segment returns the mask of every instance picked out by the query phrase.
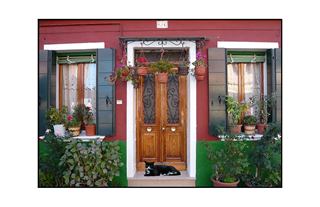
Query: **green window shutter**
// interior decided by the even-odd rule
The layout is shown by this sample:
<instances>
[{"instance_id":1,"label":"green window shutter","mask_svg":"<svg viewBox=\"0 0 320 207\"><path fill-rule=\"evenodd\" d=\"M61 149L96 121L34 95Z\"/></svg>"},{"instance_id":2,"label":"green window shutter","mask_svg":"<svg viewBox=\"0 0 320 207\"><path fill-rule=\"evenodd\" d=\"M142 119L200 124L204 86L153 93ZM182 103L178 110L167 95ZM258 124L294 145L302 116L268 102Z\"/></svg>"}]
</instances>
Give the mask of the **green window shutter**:
<instances>
[{"instance_id":1,"label":"green window shutter","mask_svg":"<svg viewBox=\"0 0 320 207\"><path fill-rule=\"evenodd\" d=\"M44 135L46 128L46 123L44 122L46 118L45 115L45 111L51 106L56 108L56 52L47 50L39 50L39 61L38 70L39 74L38 87L38 121L39 125L38 130L39 135Z\"/></svg>"},{"instance_id":2,"label":"green window shutter","mask_svg":"<svg viewBox=\"0 0 320 207\"><path fill-rule=\"evenodd\" d=\"M115 49L111 48L104 49L98 49L96 54L97 60L97 117L96 130L98 135L113 136L116 134L115 119L115 85L111 86L108 86L108 82L104 80L104 77L108 77L111 75L111 71L115 68Z\"/></svg>"},{"instance_id":3,"label":"green window shutter","mask_svg":"<svg viewBox=\"0 0 320 207\"><path fill-rule=\"evenodd\" d=\"M208 56L209 64L208 68L209 80L209 135L219 135L216 129L217 125L223 126L227 130L227 117L225 99L227 92L227 53L226 49L222 48L208 48Z\"/></svg>"},{"instance_id":4,"label":"green window shutter","mask_svg":"<svg viewBox=\"0 0 320 207\"><path fill-rule=\"evenodd\" d=\"M281 110L282 112L281 103L281 97L282 95L281 84L282 86L281 75L282 70L281 65L282 67L281 60L281 48L277 48L279 49L273 49L267 50L267 92L269 96L271 93L276 91L277 100L277 104L276 105L272 111L268 121L271 122L275 122L281 124Z\"/></svg>"}]
</instances>

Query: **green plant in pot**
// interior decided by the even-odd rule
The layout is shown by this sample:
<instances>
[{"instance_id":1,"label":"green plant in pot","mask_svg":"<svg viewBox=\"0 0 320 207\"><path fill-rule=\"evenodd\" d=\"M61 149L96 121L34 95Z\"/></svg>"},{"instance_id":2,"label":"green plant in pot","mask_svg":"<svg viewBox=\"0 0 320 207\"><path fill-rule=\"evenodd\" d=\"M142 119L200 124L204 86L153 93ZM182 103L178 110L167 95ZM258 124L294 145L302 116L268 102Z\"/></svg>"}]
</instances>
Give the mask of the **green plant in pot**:
<instances>
[{"instance_id":1,"label":"green plant in pot","mask_svg":"<svg viewBox=\"0 0 320 207\"><path fill-rule=\"evenodd\" d=\"M61 157L59 165L68 165L68 169L63 172L63 176L65 183L70 186L81 187L107 186L107 181L112 181L115 176L120 176L119 168L124 164L120 161L121 157L121 153L119 153L120 146L118 146L119 142L118 140L113 142L104 142L97 139L89 144L89 146L80 140L76 139L68 143L68 144L65 148L64 155Z\"/></svg>"},{"instance_id":2,"label":"green plant in pot","mask_svg":"<svg viewBox=\"0 0 320 207\"><path fill-rule=\"evenodd\" d=\"M252 97L252 101L254 104L254 105L258 107L258 117L261 117L261 119L260 123L257 124L258 133L260 134L264 133L262 132L268 128L268 123L267 125L268 119L268 118L270 115L272 111L272 110L276 104L276 92L274 92L269 95L264 96L262 99L259 99L259 97Z\"/></svg>"},{"instance_id":3,"label":"green plant in pot","mask_svg":"<svg viewBox=\"0 0 320 207\"><path fill-rule=\"evenodd\" d=\"M250 113L246 116L244 118L242 122L244 126L244 130L246 134L250 135L254 135L255 134L255 130L256 126L257 118Z\"/></svg>"},{"instance_id":4,"label":"green plant in pot","mask_svg":"<svg viewBox=\"0 0 320 207\"><path fill-rule=\"evenodd\" d=\"M58 109L51 106L50 105L50 109L46 110L46 116L49 122L50 130L52 125L53 126L54 132L57 135L61 136L65 136L65 130L66 130L65 126L64 126L67 120L68 112L68 107L66 106L62 106Z\"/></svg>"},{"instance_id":5,"label":"green plant in pot","mask_svg":"<svg viewBox=\"0 0 320 207\"><path fill-rule=\"evenodd\" d=\"M251 172L249 167L246 169L244 174L240 178L245 181L246 185L250 187L268 187L272 186L272 183L277 184L281 182L281 160L276 156L281 154L281 144L275 140L281 133L281 125L274 123L270 123L268 128L263 135L260 140L258 140L248 152L250 163L250 167L254 167L255 172Z\"/></svg>"},{"instance_id":6,"label":"green plant in pot","mask_svg":"<svg viewBox=\"0 0 320 207\"><path fill-rule=\"evenodd\" d=\"M250 106L248 102L243 101L239 104L238 100L230 96L226 95L226 103L228 115L229 125L230 130L232 130L232 132L236 132L240 133L241 131L242 124L238 124L240 123L241 115L249 110Z\"/></svg>"},{"instance_id":7,"label":"green plant in pot","mask_svg":"<svg viewBox=\"0 0 320 207\"><path fill-rule=\"evenodd\" d=\"M174 65L170 63L169 62L167 58L166 61L163 61L162 57L160 60L151 65L152 70L153 68L153 74L154 72L157 76L158 83L167 83L168 79L168 75L172 73L170 69L174 68Z\"/></svg>"},{"instance_id":8,"label":"green plant in pot","mask_svg":"<svg viewBox=\"0 0 320 207\"><path fill-rule=\"evenodd\" d=\"M218 125L217 129L224 142L224 147L215 150L210 146L209 142L205 141L203 143L207 150L207 156L208 162L212 161L212 171L213 173L211 179L215 187L236 187L240 180L237 176L241 174L245 168L249 165L246 154L243 151L246 146L245 139L241 138L235 133L229 133L224 130L224 128Z\"/></svg>"},{"instance_id":9,"label":"green plant in pot","mask_svg":"<svg viewBox=\"0 0 320 207\"><path fill-rule=\"evenodd\" d=\"M178 73L179 77L181 75L188 75L189 71L189 62L190 61L186 60L185 54L188 52L186 50L182 50L181 55L179 60Z\"/></svg>"},{"instance_id":10,"label":"green plant in pot","mask_svg":"<svg viewBox=\"0 0 320 207\"><path fill-rule=\"evenodd\" d=\"M69 116L67 119L68 119L68 121L65 125L67 128L69 132L70 136L74 137L79 136L80 133L81 121L80 121L75 118Z\"/></svg>"},{"instance_id":11,"label":"green plant in pot","mask_svg":"<svg viewBox=\"0 0 320 207\"><path fill-rule=\"evenodd\" d=\"M93 122L93 113L91 108L90 107L86 107L86 110L83 112L85 112L83 116L84 124L85 124L86 134L88 136L94 136L96 133L96 127L94 123Z\"/></svg>"}]
</instances>

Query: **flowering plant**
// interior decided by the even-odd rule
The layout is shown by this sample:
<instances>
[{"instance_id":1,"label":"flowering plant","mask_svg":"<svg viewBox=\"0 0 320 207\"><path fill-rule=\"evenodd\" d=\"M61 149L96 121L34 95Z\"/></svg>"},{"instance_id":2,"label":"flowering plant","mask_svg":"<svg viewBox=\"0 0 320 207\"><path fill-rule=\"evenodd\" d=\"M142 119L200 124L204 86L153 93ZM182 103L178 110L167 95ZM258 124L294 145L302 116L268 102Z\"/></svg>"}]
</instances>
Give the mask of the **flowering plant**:
<instances>
[{"instance_id":1,"label":"flowering plant","mask_svg":"<svg viewBox=\"0 0 320 207\"><path fill-rule=\"evenodd\" d=\"M50 106L50 109L46 110L46 114L45 116L49 118L50 126L51 124L54 125L65 124L68 112L68 107L63 105L58 109Z\"/></svg>"},{"instance_id":2,"label":"flowering plant","mask_svg":"<svg viewBox=\"0 0 320 207\"><path fill-rule=\"evenodd\" d=\"M208 57L206 55L202 56L202 55L199 51L196 55L196 61L192 62L192 63L195 67L199 66L203 67L207 67L208 65L206 64L206 60L204 60Z\"/></svg>"},{"instance_id":3,"label":"flowering plant","mask_svg":"<svg viewBox=\"0 0 320 207\"><path fill-rule=\"evenodd\" d=\"M86 109L84 111L83 118L84 124L89 125L94 125L93 120L93 115L92 111L90 107L86 107Z\"/></svg>"},{"instance_id":4,"label":"flowering plant","mask_svg":"<svg viewBox=\"0 0 320 207\"><path fill-rule=\"evenodd\" d=\"M244 125L255 125L257 121L257 118L254 116L252 115L248 115L244 117L243 122Z\"/></svg>"},{"instance_id":5,"label":"flowering plant","mask_svg":"<svg viewBox=\"0 0 320 207\"><path fill-rule=\"evenodd\" d=\"M127 79L129 82L130 80L132 84L135 88L136 86L137 88L139 81L138 77L136 73L136 68L131 66L131 68L129 65L128 69L129 67L129 74L127 75Z\"/></svg>"},{"instance_id":6,"label":"flowering plant","mask_svg":"<svg viewBox=\"0 0 320 207\"><path fill-rule=\"evenodd\" d=\"M81 121L76 121L78 120L69 116L67 119L68 119L68 121L65 125L66 127L73 126L80 126L81 125Z\"/></svg>"},{"instance_id":7,"label":"flowering plant","mask_svg":"<svg viewBox=\"0 0 320 207\"><path fill-rule=\"evenodd\" d=\"M145 67L149 64L147 59L145 57L141 57L140 59L139 57L137 62L136 60L136 66L139 67Z\"/></svg>"},{"instance_id":8,"label":"flowering plant","mask_svg":"<svg viewBox=\"0 0 320 207\"><path fill-rule=\"evenodd\" d=\"M226 95L227 99L226 100L227 109L229 120L230 123L232 118L234 124L236 124L239 122L242 113L249 112L250 104L244 101L244 100L239 104L238 100L237 100L230 96ZM252 105L251 106L252 108Z\"/></svg>"}]
</instances>

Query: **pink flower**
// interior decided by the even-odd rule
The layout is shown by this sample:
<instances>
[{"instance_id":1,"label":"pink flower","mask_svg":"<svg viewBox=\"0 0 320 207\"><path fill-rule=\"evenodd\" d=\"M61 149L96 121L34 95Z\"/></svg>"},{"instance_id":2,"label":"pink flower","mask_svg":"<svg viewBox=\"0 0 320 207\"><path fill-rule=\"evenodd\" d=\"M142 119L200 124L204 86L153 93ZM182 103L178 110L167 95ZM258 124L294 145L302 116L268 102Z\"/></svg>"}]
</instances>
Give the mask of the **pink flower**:
<instances>
[{"instance_id":1,"label":"pink flower","mask_svg":"<svg viewBox=\"0 0 320 207\"><path fill-rule=\"evenodd\" d=\"M66 118L69 120L70 120L73 118L71 117Z\"/></svg>"},{"instance_id":2,"label":"pink flower","mask_svg":"<svg viewBox=\"0 0 320 207\"><path fill-rule=\"evenodd\" d=\"M60 136L61 136L61 131L60 130L56 130L55 133L55 135Z\"/></svg>"},{"instance_id":3,"label":"pink flower","mask_svg":"<svg viewBox=\"0 0 320 207\"><path fill-rule=\"evenodd\" d=\"M52 130L49 129L47 129L45 133L48 133Z\"/></svg>"}]
</instances>

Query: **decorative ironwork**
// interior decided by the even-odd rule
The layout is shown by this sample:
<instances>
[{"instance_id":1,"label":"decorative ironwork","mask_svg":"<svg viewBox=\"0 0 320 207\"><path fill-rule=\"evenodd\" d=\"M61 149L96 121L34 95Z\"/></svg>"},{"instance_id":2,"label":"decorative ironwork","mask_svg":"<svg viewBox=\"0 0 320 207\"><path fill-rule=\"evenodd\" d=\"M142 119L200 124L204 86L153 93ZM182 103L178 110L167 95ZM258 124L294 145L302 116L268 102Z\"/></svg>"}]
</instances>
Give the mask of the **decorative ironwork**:
<instances>
[{"instance_id":1,"label":"decorative ironwork","mask_svg":"<svg viewBox=\"0 0 320 207\"><path fill-rule=\"evenodd\" d=\"M179 77L177 74L173 74L173 73L168 76L168 89L167 96L168 112L167 110L168 116L168 123L179 123Z\"/></svg>"},{"instance_id":2,"label":"decorative ironwork","mask_svg":"<svg viewBox=\"0 0 320 207\"><path fill-rule=\"evenodd\" d=\"M143 96L144 112L143 110L144 116L144 123L147 124L151 124L155 123L155 82L154 80L155 76L153 73L149 73L149 71L145 77L144 75L144 92Z\"/></svg>"}]
</instances>

